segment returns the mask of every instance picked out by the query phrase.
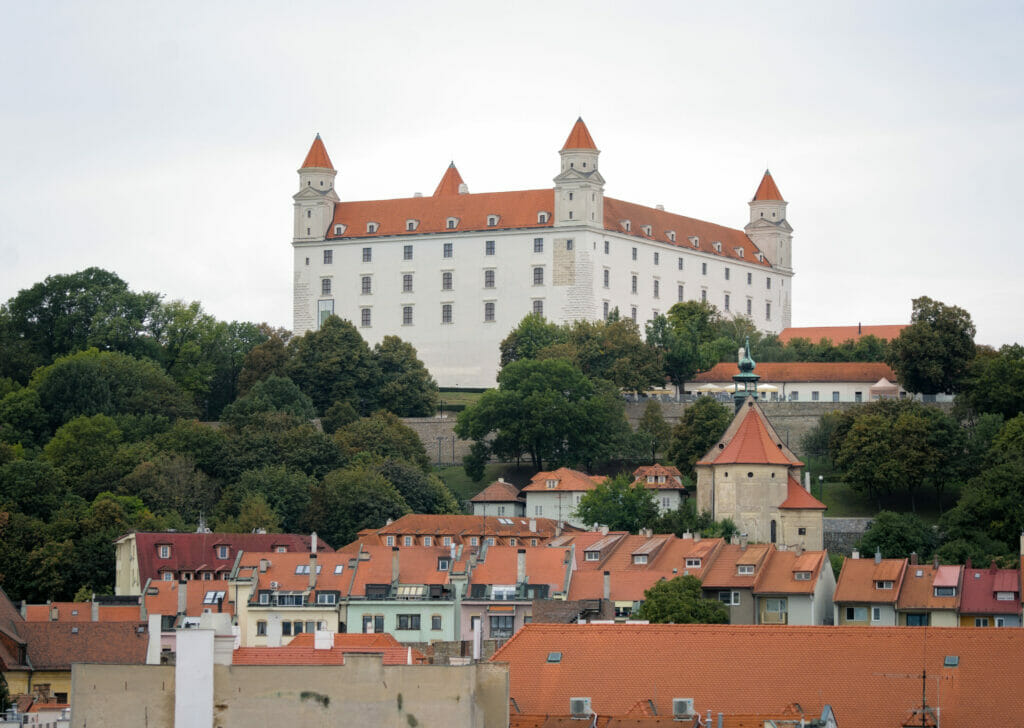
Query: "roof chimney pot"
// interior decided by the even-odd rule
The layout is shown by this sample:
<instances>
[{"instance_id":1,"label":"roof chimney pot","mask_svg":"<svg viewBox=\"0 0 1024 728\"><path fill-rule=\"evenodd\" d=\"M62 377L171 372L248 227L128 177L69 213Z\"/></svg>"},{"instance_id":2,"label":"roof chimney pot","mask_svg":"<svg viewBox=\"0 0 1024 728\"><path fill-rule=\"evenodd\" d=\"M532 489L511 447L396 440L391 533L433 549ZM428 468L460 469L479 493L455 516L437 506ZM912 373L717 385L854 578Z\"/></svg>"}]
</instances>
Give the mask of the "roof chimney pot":
<instances>
[{"instance_id":1,"label":"roof chimney pot","mask_svg":"<svg viewBox=\"0 0 1024 728\"><path fill-rule=\"evenodd\" d=\"M874 558L874 560L876 564L880 564L882 560L882 556L881 555L880 550L876 550Z\"/></svg>"}]
</instances>

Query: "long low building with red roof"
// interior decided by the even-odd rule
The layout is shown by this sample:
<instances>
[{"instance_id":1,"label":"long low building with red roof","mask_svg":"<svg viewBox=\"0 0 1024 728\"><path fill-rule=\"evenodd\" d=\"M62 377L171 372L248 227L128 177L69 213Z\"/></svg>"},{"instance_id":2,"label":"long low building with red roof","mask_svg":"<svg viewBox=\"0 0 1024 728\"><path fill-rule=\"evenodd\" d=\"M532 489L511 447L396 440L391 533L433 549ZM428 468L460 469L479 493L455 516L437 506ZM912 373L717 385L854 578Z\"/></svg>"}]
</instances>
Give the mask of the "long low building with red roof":
<instances>
[{"instance_id":1,"label":"long low building with red roof","mask_svg":"<svg viewBox=\"0 0 1024 728\"><path fill-rule=\"evenodd\" d=\"M432 194L380 200L341 200L335 188L336 171L323 140L317 135L298 171L300 185L294 197L294 333L318 329L333 314L353 322L371 345L393 334L414 345L421 360L442 387L494 387L499 366L499 343L527 312L558 322L605 319L616 309L642 326L678 301L706 301L726 313L747 315L759 330L777 332L791 323L792 230L786 218L787 205L771 172L765 171L745 211L737 204L744 227L722 225L666 211L661 207L605 197L597 145L582 119L578 119L560 151L553 188L473 193L453 163L448 165Z\"/></svg>"},{"instance_id":2,"label":"long low building with red roof","mask_svg":"<svg viewBox=\"0 0 1024 728\"><path fill-rule=\"evenodd\" d=\"M771 389L760 389L759 396L762 401L821 402L843 403L848 402L865 402L906 397L908 393L899 386L895 372L884 362L758 362L756 371L760 377L759 385L770 385ZM699 374L683 386L687 392L702 391L702 387L713 385L725 390L733 390L733 378L738 372L737 363L722 362Z\"/></svg>"},{"instance_id":3,"label":"long low building with red roof","mask_svg":"<svg viewBox=\"0 0 1024 728\"><path fill-rule=\"evenodd\" d=\"M885 341L889 341L899 336L902 331L909 324L866 325L844 326L788 327L783 329L778 335L778 339L784 343L788 343L794 339L804 339L816 344L823 340L829 341L836 346L848 341L857 341L866 336L872 336Z\"/></svg>"}]
</instances>

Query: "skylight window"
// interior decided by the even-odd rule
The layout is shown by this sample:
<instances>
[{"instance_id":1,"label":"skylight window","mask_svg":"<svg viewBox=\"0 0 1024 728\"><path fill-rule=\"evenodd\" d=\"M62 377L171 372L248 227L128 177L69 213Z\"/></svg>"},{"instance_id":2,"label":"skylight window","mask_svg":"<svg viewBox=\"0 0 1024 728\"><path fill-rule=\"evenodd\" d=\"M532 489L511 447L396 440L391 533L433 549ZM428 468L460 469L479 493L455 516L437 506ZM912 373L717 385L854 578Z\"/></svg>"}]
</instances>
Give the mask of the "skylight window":
<instances>
[{"instance_id":1,"label":"skylight window","mask_svg":"<svg viewBox=\"0 0 1024 728\"><path fill-rule=\"evenodd\" d=\"M944 659L944 667L948 667L950 668L957 667L959 663L959 655L947 655ZM550 660L550 654L549 656L549 662Z\"/></svg>"},{"instance_id":2,"label":"skylight window","mask_svg":"<svg viewBox=\"0 0 1024 728\"><path fill-rule=\"evenodd\" d=\"M203 604L215 604L219 601L223 600L226 594L226 591L207 591L204 597Z\"/></svg>"},{"instance_id":3,"label":"skylight window","mask_svg":"<svg viewBox=\"0 0 1024 728\"><path fill-rule=\"evenodd\" d=\"M547 663L560 663L562 659L562 652L549 652L547 658Z\"/></svg>"}]
</instances>

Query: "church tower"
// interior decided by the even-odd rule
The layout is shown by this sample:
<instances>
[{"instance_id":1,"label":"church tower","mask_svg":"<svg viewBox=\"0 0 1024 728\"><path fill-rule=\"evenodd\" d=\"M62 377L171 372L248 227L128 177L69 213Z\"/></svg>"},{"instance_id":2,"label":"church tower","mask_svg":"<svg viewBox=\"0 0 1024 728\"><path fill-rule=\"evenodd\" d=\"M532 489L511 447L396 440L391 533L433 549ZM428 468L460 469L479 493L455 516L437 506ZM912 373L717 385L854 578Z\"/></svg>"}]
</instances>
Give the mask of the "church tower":
<instances>
[{"instance_id":1,"label":"church tower","mask_svg":"<svg viewBox=\"0 0 1024 728\"><path fill-rule=\"evenodd\" d=\"M298 171L300 178L300 189L294 196L294 242L323 241L333 218L334 206L339 200L333 185L337 172L334 168L321 137L317 134L304 161Z\"/></svg>"},{"instance_id":2,"label":"church tower","mask_svg":"<svg viewBox=\"0 0 1024 728\"><path fill-rule=\"evenodd\" d=\"M554 226L561 227L584 225L603 228L603 193L604 181L598 170L599 152L583 120L579 117L560 152L561 162L561 171L555 178L555 213Z\"/></svg>"},{"instance_id":3,"label":"church tower","mask_svg":"<svg viewBox=\"0 0 1024 728\"><path fill-rule=\"evenodd\" d=\"M769 171L767 169L753 198L749 203L750 213L750 221L744 229L748 236L766 257L772 265L787 272L792 272L791 244L793 231L786 219L786 208L788 204L783 198Z\"/></svg>"}]
</instances>

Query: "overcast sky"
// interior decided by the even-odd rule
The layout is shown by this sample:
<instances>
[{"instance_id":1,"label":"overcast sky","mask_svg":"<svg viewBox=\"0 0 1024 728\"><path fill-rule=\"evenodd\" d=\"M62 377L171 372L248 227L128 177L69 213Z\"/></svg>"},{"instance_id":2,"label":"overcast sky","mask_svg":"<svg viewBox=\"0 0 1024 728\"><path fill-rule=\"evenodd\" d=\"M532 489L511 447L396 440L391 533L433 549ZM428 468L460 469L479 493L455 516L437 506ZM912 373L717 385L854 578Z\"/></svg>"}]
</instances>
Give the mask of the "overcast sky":
<instances>
[{"instance_id":1,"label":"overcast sky","mask_svg":"<svg viewBox=\"0 0 1024 728\"><path fill-rule=\"evenodd\" d=\"M319 131L339 172L335 187L343 200L429 195L452 158L473 192L549 187L558 171L558 149L581 113L600 149L607 195L735 227L747 223L749 201L767 164L787 201L794 236L793 324L906 323L914 297L924 295L964 307L974 316L980 344L1022 341L1020 215L1024 206L1024 5L1020 2L535 2L201 2L132 2L4 2L0 43L0 301L49 275L98 266L118 272L134 290L156 290L171 299L199 300L217 318L292 324L292 200L300 162Z\"/></svg>"}]
</instances>

